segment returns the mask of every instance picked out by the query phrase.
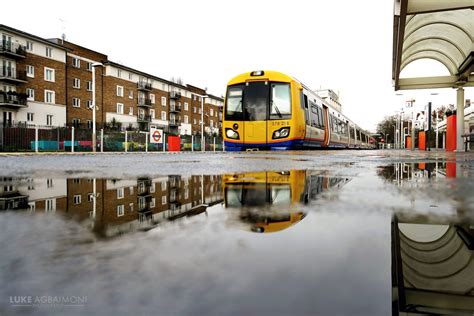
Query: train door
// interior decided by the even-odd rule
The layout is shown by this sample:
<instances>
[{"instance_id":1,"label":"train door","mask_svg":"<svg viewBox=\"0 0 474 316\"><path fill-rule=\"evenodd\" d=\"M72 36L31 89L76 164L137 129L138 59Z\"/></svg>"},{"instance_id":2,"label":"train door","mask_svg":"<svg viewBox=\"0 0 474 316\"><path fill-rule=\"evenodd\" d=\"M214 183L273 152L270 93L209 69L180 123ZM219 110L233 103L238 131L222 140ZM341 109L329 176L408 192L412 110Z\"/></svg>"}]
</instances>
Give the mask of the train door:
<instances>
[{"instance_id":1,"label":"train door","mask_svg":"<svg viewBox=\"0 0 474 316\"><path fill-rule=\"evenodd\" d=\"M323 105L324 120L325 124L324 142L324 146L328 146L330 141L331 131L330 117L328 107L325 105Z\"/></svg>"},{"instance_id":2,"label":"train door","mask_svg":"<svg viewBox=\"0 0 474 316\"><path fill-rule=\"evenodd\" d=\"M308 96L304 94L303 93L304 98L303 99L304 104L305 122L305 142L308 143L311 141L311 119L310 115L311 115L309 107Z\"/></svg>"},{"instance_id":3,"label":"train door","mask_svg":"<svg viewBox=\"0 0 474 316\"><path fill-rule=\"evenodd\" d=\"M243 143L246 145L250 145L263 146L267 145L267 122L269 98L269 91L268 82L259 81L257 82L247 82L244 89L244 101Z\"/></svg>"}]
</instances>

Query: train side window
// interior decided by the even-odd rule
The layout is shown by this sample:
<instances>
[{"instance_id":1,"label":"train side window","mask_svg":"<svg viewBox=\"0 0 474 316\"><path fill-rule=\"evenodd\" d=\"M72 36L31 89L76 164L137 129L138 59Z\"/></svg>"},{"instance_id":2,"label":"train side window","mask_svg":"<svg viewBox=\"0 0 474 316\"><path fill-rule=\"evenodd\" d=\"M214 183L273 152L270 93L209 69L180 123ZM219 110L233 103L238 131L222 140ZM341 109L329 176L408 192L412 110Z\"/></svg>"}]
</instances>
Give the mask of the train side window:
<instances>
[{"instance_id":1,"label":"train side window","mask_svg":"<svg viewBox=\"0 0 474 316\"><path fill-rule=\"evenodd\" d=\"M320 107L319 110L319 114L320 126L321 128L325 128L324 127L325 123L324 125L323 115L323 111Z\"/></svg>"},{"instance_id":2,"label":"train side window","mask_svg":"<svg viewBox=\"0 0 474 316\"><path fill-rule=\"evenodd\" d=\"M308 99L307 95L304 94L304 105L305 109L308 109Z\"/></svg>"}]
</instances>

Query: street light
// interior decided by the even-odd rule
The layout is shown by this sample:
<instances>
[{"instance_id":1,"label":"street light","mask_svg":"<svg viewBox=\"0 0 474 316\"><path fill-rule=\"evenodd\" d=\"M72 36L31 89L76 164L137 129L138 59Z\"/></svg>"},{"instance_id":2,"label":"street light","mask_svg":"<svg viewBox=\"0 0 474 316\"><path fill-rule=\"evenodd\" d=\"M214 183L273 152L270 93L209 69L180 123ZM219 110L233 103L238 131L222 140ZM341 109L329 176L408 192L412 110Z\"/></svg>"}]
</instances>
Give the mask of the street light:
<instances>
[{"instance_id":1,"label":"street light","mask_svg":"<svg viewBox=\"0 0 474 316\"><path fill-rule=\"evenodd\" d=\"M205 151L204 144L204 99L210 97L207 95L200 95L195 93L191 93L196 96L201 97L201 151Z\"/></svg>"},{"instance_id":2,"label":"street light","mask_svg":"<svg viewBox=\"0 0 474 316\"><path fill-rule=\"evenodd\" d=\"M96 97L95 72L95 68L99 66L103 68L103 64L97 62L92 64L92 125L92 144L94 154L96 151ZM103 146L102 142L100 146Z\"/></svg>"},{"instance_id":3,"label":"street light","mask_svg":"<svg viewBox=\"0 0 474 316\"><path fill-rule=\"evenodd\" d=\"M437 107L434 103L433 106L435 108L436 118L435 117L436 125L436 137L435 135L436 143L435 148L438 149L438 123L439 125L438 118L438 112ZM434 96L438 95L438 93L432 93L429 95ZM437 98L433 98L434 100ZM431 113L430 114L431 116Z\"/></svg>"}]
</instances>

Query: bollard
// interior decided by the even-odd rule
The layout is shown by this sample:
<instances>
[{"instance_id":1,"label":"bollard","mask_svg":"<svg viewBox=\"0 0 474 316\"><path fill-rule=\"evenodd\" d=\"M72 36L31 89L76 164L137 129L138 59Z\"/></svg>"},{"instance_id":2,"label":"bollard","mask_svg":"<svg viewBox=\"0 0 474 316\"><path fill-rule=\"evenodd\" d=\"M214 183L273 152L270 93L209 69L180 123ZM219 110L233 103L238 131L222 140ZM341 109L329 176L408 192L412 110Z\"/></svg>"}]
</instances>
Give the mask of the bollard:
<instances>
[{"instance_id":1,"label":"bollard","mask_svg":"<svg viewBox=\"0 0 474 316\"><path fill-rule=\"evenodd\" d=\"M216 149L216 140L214 136L213 138L213 150L215 153Z\"/></svg>"},{"instance_id":2,"label":"bollard","mask_svg":"<svg viewBox=\"0 0 474 316\"><path fill-rule=\"evenodd\" d=\"M39 140L38 137L39 139L38 133L39 135L38 125L35 125L35 152L38 153L38 151L39 143L38 145Z\"/></svg>"},{"instance_id":3,"label":"bollard","mask_svg":"<svg viewBox=\"0 0 474 316\"><path fill-rule=\"evenodd\" d=\"M74 126L72 126L71 131L71 152L74 153L74 146L75 130Z\"/></svg>"},{"instance_id":4,"label":"bollard","mask_svg":"<svg viewBox=\"0 0 474 316\"><path fill-rule=\"evenodd\" d=\"M166 150L166 134L167 133L163 132L163 152L167 151Z\"/></svg>"},{"instance_id":5,"label":"bollard","mask_svg":"<svg viewBox=\"0 0 474 316\"><path fill-rule=\"evenodd\" d=\"M191 146L192 144L191 150L193 153L194 149L194 135L191 135Z\"/></svg>"},{"instance_id":6,"label":"bollard","mask_svg":"<svg viewBox=\"0 0 474 316\"><path fill-rule=\"evenodd\" d=\"M100 134L101 139L100 142L101 153L103 153L104 145L103 147L104 141L103 143L104 139L104 131L105 130L101 129Z\"/></svg>"},{"instance_id":7,"label":"bollard","mask_svg":"<svg viewBox=\"0 0 474 316\"><path fill-rule=\"evenodd\" d=\"M205 152L206 150L206 140L204 136L200 136L202 137L202 141L201 144L203 144L203 148L201 150Z\"/></svg>"},{"instance_id":8,"label":"bollard","mask_svg":"<svg viewBox=\"0 0 474 316\"><path fill-rule=\"evenodd\" d=\"M125 147L125 152L128 152L128 132L129 131L125 130L125 143L124 141Z\"/></svg>"},{"instance_id":9,"label":"bollard","mask_svg":"<svg viewBox=\"0 0 474 316\"><path fill-rule=\"evenodd\" d=\"M60 129L58 126L57 131L57 151L61 150L60 149Z\"/></svg>"}]
</instances>

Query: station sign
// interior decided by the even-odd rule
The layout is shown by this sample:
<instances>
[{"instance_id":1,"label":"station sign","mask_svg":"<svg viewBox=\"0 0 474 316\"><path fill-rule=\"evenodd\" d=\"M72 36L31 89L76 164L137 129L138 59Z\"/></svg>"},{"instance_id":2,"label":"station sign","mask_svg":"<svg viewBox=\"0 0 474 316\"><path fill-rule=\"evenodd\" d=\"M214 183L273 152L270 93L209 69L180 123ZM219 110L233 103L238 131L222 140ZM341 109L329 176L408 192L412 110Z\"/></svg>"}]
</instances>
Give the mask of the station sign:
<instances>
[{"instance_id":1,"label":"station sign","mask_svg":"<svg viewBox=\"0 0 474 316\"><path fill-rule=\"evenodd\" d=\"M162 129L158 129L153 127L150 127L150 143L156 143L154 144L161 143L159 144L163 143L164 134Z\"/></svg>"}]
</instances>

